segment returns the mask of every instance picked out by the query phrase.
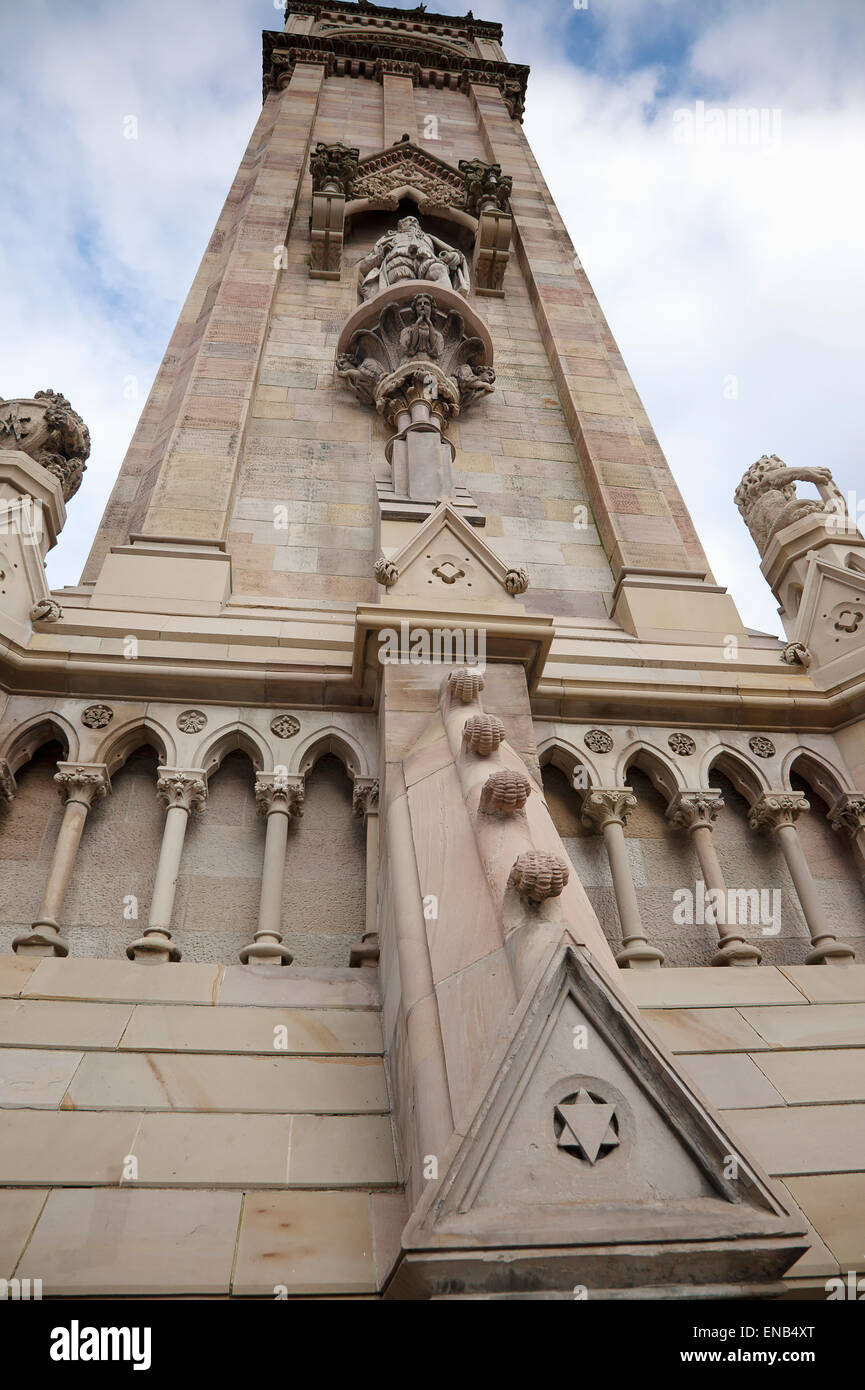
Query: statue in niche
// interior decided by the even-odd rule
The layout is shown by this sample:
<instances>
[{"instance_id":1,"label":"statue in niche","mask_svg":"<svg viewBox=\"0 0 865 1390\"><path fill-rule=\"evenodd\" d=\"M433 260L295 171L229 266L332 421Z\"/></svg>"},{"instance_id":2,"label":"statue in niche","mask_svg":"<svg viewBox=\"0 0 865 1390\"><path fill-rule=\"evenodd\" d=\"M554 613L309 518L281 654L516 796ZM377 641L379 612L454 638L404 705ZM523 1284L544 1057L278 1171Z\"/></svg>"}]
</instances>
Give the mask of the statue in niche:
<instances>
[{"instance_id":1,"label":"statue in niche","mask_svg":"<svg viewBox=\"0 0 865 1390\"><path fill-rule=\"evenodd\" d=\"M789 468L777 455L764 455L747 470L736 489L734 500L761 554L765 555L771 536L805 516L813 513L838 514L839 504L843 515L844 500L832 478L830 470L824 467ZM796 497L796 481L813 483L821 493L820 500Z\"/></svg>"},{"instance_id":2,"label":"statue in niche","mask_svg":"<svg viewBox=\"0 0 865 1390\"><path fill-rule=\"evenodd\" d=\"M360 287L363 300L369 300L386 288L406 280L427 280L464 294L470 290L469 266L464 255L443 241L424 231L416 217L407 215L398 221L397 229L379 238L372 249L359 263Z\"/></svg>"}]
</instances>

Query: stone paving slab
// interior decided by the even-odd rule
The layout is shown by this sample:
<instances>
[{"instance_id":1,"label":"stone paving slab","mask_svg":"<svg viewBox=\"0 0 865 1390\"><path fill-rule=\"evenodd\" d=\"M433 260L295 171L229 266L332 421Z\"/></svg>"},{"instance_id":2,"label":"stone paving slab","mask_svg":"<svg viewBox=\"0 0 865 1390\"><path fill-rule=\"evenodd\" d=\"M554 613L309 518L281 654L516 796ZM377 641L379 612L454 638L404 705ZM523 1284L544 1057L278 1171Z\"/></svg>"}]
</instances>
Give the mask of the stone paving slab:
<instances>
[{"instance_id":1,"label":"stone paving slab","mask_svg":"<svg viewBox=\"0 0 865 1390\"><path fill-rule=\"evenodd\" d=\"M865 1105L860 1104L793 1106L760 1109L732 1109L726 1112L726 1119L733 1133L772 1176L811 1174L856 1173L865 1163Z\"/></svg>"},{"instance_id":2,"label":"stone paving slab","mask_svg":"<svg viewBox=\"0 0 865 1390\"><path fill-rule=\"evenodd\" d=\"M807 996L785 972L775 967L735 968L679 967L653 969L619 970L619 982L630 998L641 1008L684 1008L801 1003ZM820 972L831 967L815 966L801 969Z\"/></svg>"},{"instance_id":3,"label":"stone paving slab","mask_svg":"<svg viewBox=\"0 0 865 1390\"><path fill-rule=\"evenodd\" d=\"M140 1005L133 1010L120 1042L121 1050L211 1052L220 1054L251 1053L290 1055L380 1055L383 1048L379 1013L370 1009L333 1009L258 1007L207 1008L198 1006L166 1005ZM2 1034L2 1004L0 1000L0 1038Z\"/></svg>"},{"instance_id":4,"label":"stone paving slab","mask_svg":"<svg viewBox=\"0 0 865 1390\"><path fill-rule=\"evenodd\" d=\"M374 1292L376 1285L369 1192L289 1191L277 1193L249 1193L244 1200L232 1289L236 1295L273 1297L276 1289L282 1296Z\"/></svg>"},{"instance_id":5,"label":"stone paving slab","mask_svg":"<svg viewBox=\"0 0 865 1390\"><path fill-rule=\"evenodd\" d=\"M116 1048L133 1011L132 1005L56 1000L0 999L0 1044L8 1046L75 1048Z\"/></svg>"}]
</instances>

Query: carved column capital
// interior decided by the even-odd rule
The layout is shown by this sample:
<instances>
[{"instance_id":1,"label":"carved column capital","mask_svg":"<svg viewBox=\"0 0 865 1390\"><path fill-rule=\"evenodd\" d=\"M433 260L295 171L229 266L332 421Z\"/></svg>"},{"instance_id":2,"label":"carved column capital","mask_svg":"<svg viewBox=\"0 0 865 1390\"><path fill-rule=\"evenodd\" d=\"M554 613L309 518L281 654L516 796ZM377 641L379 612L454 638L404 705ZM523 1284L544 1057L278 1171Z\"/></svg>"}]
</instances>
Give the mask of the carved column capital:
<instances>
[{"instance_id":1,"label":"carved column capital","mask_svg":"<svg viewBox=\"0 0 865 1390\"><path fill-rule=\"evenodd\" d=\"M58 762L54 780L62 799L65 803L78 802L90 808L94 801L107 795L111 789L107 768L104 764L79 764L64 762Z\"/></svg>"},{"instance_id":2,"label":"carved column capital","mask_svg":"<svg viewBox=\"0 0 865 1390\"><path fill-rule=\"evenodd\" d=\"M793 826L799 815L810 810L810 804L806 797L797 792L776 792L772 791L761 795L752 805L748 814L748 821L752 829L767 829L775 831L786 826Z\"/></svg>"},{"instance_id":3,"label":"carved column capital","mask_svg":"<svg viewBox=\"0 0 865 1390\"><path fill-rule=\"evenodd\" d=\"M678 791L667 808L666 815L671 824L691 831L702 826L712 829L724 802L723 797L718 790Z\"/></svg>"},{"instance_id":4,"label":"carved column capital","mask_svg":"<svg viewBox=\"0 0 865 1390\"><path fill-rule=\"evenodd\" d=\"M263 773L258 771L255 780L255 795L258 815L266 816L276 812L297 818L302 817L305 792L305 782L302 774L288 774L284 772Z\"/></svg>"},{"instance_id":5,"label":"carved column capital","mask_svg":"<svg viewBox=\"0 0 865 1390\"><path fill-rule=\"evenodd\" d=\"M637 798L630 790L623 788L598 788L588 791L582 803L581 812L582 823L586 828L598 833L602 832L605 826L610 823L625 824L630 813L636 808Z\"/></svg>"},{"instance_id":6,"label":"carved column capital","mask_svg":"<svg viewBox=\"0 0 865 1390\"><path fill-rule=\"evenodd\" d=\"M828 818L834 830L841 831L853 840L860 830L865 829L865 793L857 792L848 792L840 795L828 812Z\"/></svg>"},{"instance_id":7,"label":"carved column capital","mask_svg":"<svg viewBox=\"0 0 865 1390\"><path fill-rule=\"evenodd\" d=\"M17 790L15 779L9 764L4 760L0 760L0 801L11 802L15 797Z\"/></svg>"},{"instance_id":8,"label":"carved column capital","mask_svg":"<svg viewBox=\"0 0 865 1390\"><path fill-rule=\"evenodd\" d=\"M352 810L354 816L365 819L370 815L377 815L379 810L379 796L380 788L379 779L375 778L356 777L354 781Z\"/></svg>"},{"instance_id":9,"label":"carved column capital","mask_svg":"<svg viewBox=\"0 0 865 1390\"><path fill-rule=\"evenodd\" d=\"M198 810L204 805L207 795L207 775L203 769L164 768L159 771L157 781L157 798L168 810L172 807L180 807L190 814Z\"/></svg>"}]
</instances>

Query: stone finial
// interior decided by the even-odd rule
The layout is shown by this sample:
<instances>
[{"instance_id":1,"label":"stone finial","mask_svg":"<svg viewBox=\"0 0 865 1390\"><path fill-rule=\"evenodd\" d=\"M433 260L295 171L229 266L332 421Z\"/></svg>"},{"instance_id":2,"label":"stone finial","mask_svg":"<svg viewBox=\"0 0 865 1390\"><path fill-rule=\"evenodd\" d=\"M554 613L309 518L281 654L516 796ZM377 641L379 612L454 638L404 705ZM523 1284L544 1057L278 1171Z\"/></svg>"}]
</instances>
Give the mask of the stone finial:
<instances>
[{"instance_id":1,"label":"stone finial","mask_svg":"<svg viewBox=\"0 0 865 1390\"><path fill-rule=\"evenodd\" d=\"M512 191L512 177L503 175L500 164L488 164L479 159L459 160L458 168L465 184L465 208L471 215L477 217L483 209L495 207L507 212Z\"/></svg>"},{"instance_id":2,"label":"stone finial","mask_svg":"<svg viewBox=\"0 0 865 1390\"><path fill-rule=\"evenodd\" d=\"M447 679L447 686L452 696L463 703L470 703L477 699L485 684L483 674L478 670L470 668L460 668L449 672Z\"/></svg>"},{"instance_id":3,"label":"stone finial","mask_svg":"<svg viewBox=\"0 0 865 1390\"><path fill-rule=\"evenodd\" d=\"M375 562L373 570L376 581L381 585L387 588L392 587L397 581L399 577L399 569L393 562L382 555Z\"/></svg>"},{"instance_id":4,"label":"stone finial","mask_svg":"<svg viewBox=\"0 0 865 1390\"><path fill-rule=\"evenodd\" d=\"M505 730L502 721L496 716L485 714L476 714L468 718L463 729L463 739L470 751L484 757L497 750L505 737Z\"/></svg>"},{"instance_id":5,"label":"stone finial","mask_svg":"<svg viewBox=\"0 0 865 1390\"><path fill-rule=\"evenodd\" d=\"M834 831L840 831L852 839L865 827L865 793L857 792L848 792L840 794L828 813L828 818Z\"/></svg>"},{"instance_id":6,"label":"stone finial","mask_svg":"<svg viewBox=\"0 0 865 1390\"><path fill-rule=\"evenodd\" d=\"M686 829L690 831L703 826L712 827L725 803L721 792L710 788L709 790L678 791L667 808L666 815L672 825Z\"/></svg>"},{"instance_id":7,"label":"stone finial","mask_svg":"<svg viewBox=\"0 0 865 1390\"><path fill-rule=\"evenodd\" d=\"M63 617L63 611L59 603L50 598L45 598L38 601L31 607L29 615L31 622L53 622L60 621Z\"/></svg>"},{"instance_id":8,"label":"stone finial","mask_svg":"<svg viewBox=\"0 0 865 1390\"><path fill-rule=\"evenodd\" d=\"M491 774L484 784L481 794L479 809L488 814L513 815L524 807L533 787L528 777L517 771L510 769L504 769Z\"/></svg>"},{"instance_id":9,"label":"stone finial","mask_svg":"<svg viewBox=\"0 0 865 1390\"><path fill-rule=\"evenodd\" d=\"M13 450L25 453L55 476L60 483L64 501L68 502L79 488L90 452L90 434L82 419L64 396L49 389L36 392L33 398L0 399L0 450Z\"/></svg>"},{"instance_id":10,"label":"stone finial","mask_svg":"<svg viewBox=\"0 0 865 1390\"><path fill-rule=\"evenodd\" d=\"M255 794L257 813L265 817L273 812L280 812L290 817L299 818L303 817L303 807L305 792L305 783L302 775L279 772L268 773L258 772L255 778Z\"/></svg>"},{"instance_id":11,"label":"stone finial","mask_svg":"<svg viewBox=\"0 0 865 1390\"><path fill-rule=\"evenodd\" d=\"M791 642L785 646L780 655L780 660L789 665L800 665L806 669L811 665L812 655L808 647L800 642Z\"/></svg>"},{"instance_id":12,"label":"stone finial","mask_svg":"<svg viewBox=\"0 0 865 1390\"><path fill-rule=\"evenodd\" d=\"M356 777L353 786L353 797L352 810L355 817L366 819L369 815L378 813L379 807L380 785L378 778L366 777Z\"/></svg>"},{"instance_id":13,"label":"stone finial","mask_svg":"<svg viewBox=\"0 0 865 1390\"><path fill-rule=\"evenodd\" d=\"M199 810L204 805L207 795L207 780L204 771L185 771L178 769L160 769L157 778L157 798L168 810L172 807L180 807L190 814Z\"/></svg>"},{"instance_id":14,"label":"stone finial","mask_svg":"<svg viewBox=\"0 0 865 1390\"><path fill-rule=\"evenodd\" d=\"M605 826L610 823L625 824L628 817L637 805L637 797L627 788L600 789L588 790L581 807L581 819L584 826L596 833L602 832Z\"/></svg>"},{"instance_id":15,"label":"stone finial","mask_svg":"<svg viewBox=\"0 0 865 1390\"><path fill-rule=\"evenodd\" d=\"M536 905L549 898L559 896L569 880L569 866L557 856L546 852L528 851L519 856L512 867L508 880L508 886L514 887L524 901Z\"/></svg>"},{"instance_id":16,"label":"stone finial","mask_svg":"<svg viewBox=\"0 0 865 1390\"><path fill-rule=\"evenodd\" d=\"M310 156L309 166L313 181L313 192L337 193L347 198L350 196L352 182L357 173L359 154L359 149L346 146L341 142L330 144L319 141Z\"/></svg>"},{"instance_id":17,"label":"stone finial","mask_svg":"<svg viewBox=\"0 0 865 1390\"><path fill-rule=\"evenodd\" d=\"M504 580L504 585L508 592L513 595L522 594L529 588L529 581L527 569L520 567L514 567L507 570Z\"/></svg>"},{"instance_id":18,"label":"stone finial","mask_svg":"<svg viewBox=\"0 0 865 1390\"><path fill-rule=\"evenodd\" d=\"M805 796L797 792L781 792L763 793L752 805L748 814L748 821L752 829L767 829L775 831L784 826L792 826L800 814L810 810L810 803Z\"/></svg>"}]
</instances>

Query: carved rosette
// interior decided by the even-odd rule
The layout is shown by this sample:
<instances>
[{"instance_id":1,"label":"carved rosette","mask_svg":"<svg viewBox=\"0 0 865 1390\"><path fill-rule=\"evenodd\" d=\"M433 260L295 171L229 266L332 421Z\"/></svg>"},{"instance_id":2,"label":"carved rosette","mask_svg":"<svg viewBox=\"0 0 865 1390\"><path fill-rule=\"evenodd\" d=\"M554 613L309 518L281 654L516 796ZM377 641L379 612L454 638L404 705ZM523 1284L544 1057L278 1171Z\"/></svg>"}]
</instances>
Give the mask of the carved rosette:
<instances>
[{"instance_id":1,"label":"carved rosette","mask_svg":"<svg viewBox=\"0 0 865 1390\"><path fill-rule=\"evenodd\" d=\"M196 709L188 709L179 714L176 721L178 729L185 733L199 733L206 727L207 717L203 711Z\"/></svg>"},{"instance_id":2,"label":"carved rosette","mask_svg":"<svg viewBox=\"0 0 865 1390\"><path fill-rule=\"evenodd\" d=\"M719 813L725 804L721 792L711 790L705 791L679 791L667 807L666 815L671 824L689 831L702 827L713 828Z\"/></svg>"},{"instance_id":3,"label":"carved rosette","mask_svg":"<svg viewBox=\"0 0 865 1390\"><path fill-rule=\"evenodd\" d=\"M273 773L264 773L258 772L255 779L255 797L258 814L265 817L275 812L298 818L302 818L305 793L305 785L303 776L299 774Z\"/></svg>"},{"instance_id":4,"label":"carved rosette","mask_svg":"<svg viewBox=\"0 0 865 1390\"><path fill-rule=\"evenodd\" d=\"M476 714L467 719L463 729L463 740L469 750L477 755L485 757L497 750L505 737L505 730L502 721L496 716L485 714Z\"/></svg>"},{"instance_id":5,"label":"carved rosette","mask_svg":"<svg viewBox=\"0 0 865 1390\"><path fill-rule=\"evenodd\" d=\"M55 476L60 483L64 501L68 502L79 488L90 452L90 436L84 421L62 394L49 390L36 392L33 398L0 399L0 450L15 450L25 453Z\"/></svg>"},{"instance_id":6,"label":"carved rosette","mask_svg":"<svg viewBox=\"0 0 865 1390\"><path fill-rule=\"evenodd\" d=\"M752 736L749 740L749 747L756 756L763 758L769 758L774 756L776 752L776 748L772 740L764 736Z\"/></svg>"},{"instance_id":7,"label":"carved rosette","mask_svg":"<svg viewBox=\"0 0 865 1390\"><path fill-rule=\"evenodd\" d=\"M114 717L113 709L109 706L104 704L96 704L87 707L81 714L81 722L87 727L93 729L100 729L106 727Z\"/></svg>"},{"instance_id":8,"label":"carved rosette","mask_svg":"<svg viewBox=\"0 0 865 1390\"><path fill-rule=\"evenodd\" d=\"M797 792L770 792L760 796L751 807L748 814L749 823L752 829L768 829L774 832L785 826L793 826L799 815L810 810L810 803L805 796Z\"/></svg>"},{"instance_id":9,"label":"carved rosette","mask_svg":"<svg viewBox=\"0 0 865 1390\"><path fill-rule=\"evenodd\" d=\"M74 764L60 762L54 780L61 798L65 803L77 802L89 807L97 800L106 796L112 790L106 766L99 764Z\"/></svg>"},{"instance_id":10,"label":"carved rosette","mask_svg":"<svg viewBox=\"0 0 865 1390\"><path fill-rule=\"evenodd\" d=\"M598 753L607 753L611 751L613 747L613 739L606 731L599 729L592 729L585 734L583 740L586 747L591 751Z\"/></svg>"},{"instance_id":11,"label":"carved rosette","mask_svg":"<svg viewBox=\"0 0 865 1390\"><path fill-rule=\"evenodd\" d=\"M865 793L843 793L834 803L828 814L833 830L840 831L852 839L865 827Z\"/></svg>"},{"instance_id":12,"label":"carved rosette","mask_svg":"<svg viewBox=\"0 0 865 1390\"><path fill-rule=\"evenodd\" d=\"M279 739L287 739L296 735L300 729L300 722L293 716L289 714L283 714L274 717L270 723L271 732Z\"/></svg>"},{"instance_id":13,"label":"carved rosette","mask_svg":"<svg viewBox=\"0 0 865 1390\"><path fill-rule=\"evenodd\" d=\"M505 769L491 774L484 784L481 793L479 809L486 814L513 815L524 808L532 789L532 785L528 777L515 770Z\"/></svg>"},{"instance_id":14,"label":"carved rosette","mask_svg":"<svg viewBox=\"0 0 865 1390\"><path fill-rule=\"evenodd\" d=\"M673 752L680 756L692 756L696 750L696 742L691 736L683 732L677 731L670 735L668 739L668 745Z\"/></svg>"},{"instance_id":15,"label":"carved rosette","mask_svg":"<svg viewBox=\"0 0 865 1390\"><path fill-rule=\"evenodd\" d=\"M588 791L581 806L581 819L584 826L596 833L602 832L605 826L610 823L625 824L628 817L637 805L637 798L631 791L621 788L605 789L601 788Z\"/></svg>"},{"instance_id":16,"label":"carved rosette","mask_svg":"<svg viewBox=\"0 0 865 1390\"><path fill-rule=\"evenodd\" d=\"M536 906L550 898L559 896L569 881L569 866L557 856L546 852L528 851L519 856L512 867L508 880L508 886L515 888L524 901Z\"/></svg>"},{"instance_id":17,"label":"carved rosette","mask_svg":"<svg viewBox=\"0 0 865 1390\"><path fill-rule=\"evenodd\" d=\"M189 814L199 811L206 801L207 793L207 780L203 771L186 772L175 769L164 769L159 772L157 779L156 797L166 808L179 807Z\"/></svg>"},{"instance_id":18,"label":"carved rosette","mask_svg":"<svg viewBox=\"0 0 865 1390\"><path fill-rule=\"evenodd\" d=\"M452 696L464 704L471 703L476 700L484 688L484 676L479 670L468 668L461 668L450 671L447 677L447 686Z\"/></svg>"},{"instance_id":19,"label":"carved rosette","mask_svg":"<svg viewBox=\"0 0 865 1390\"><path fill-rule=\"evenodd\" d=\"M429 290L417 291L417 281L408 282L407 303L391 297L378 314L361 313L362 324L349 335L336 359L336 374L362 404L376 409L392 426L419 403L425 403L440 427L494 389L495 373L487 361L487 346L483 338L467 329L467 318L439 295L445 307L440 306L434 284Z\"/></svg>"},{"instance_id":20,"label":"carved rosette","mask_svg":"<svg viewBox=\"0 0 865 1390\"><path fill-rule=\"evenodd\" d=\"M370 778L356 777L353 786L353 799L352 808L354 816L365 820L371 814L378 814L380 786L378 778Z\"/></svg>"}]
</instances>

